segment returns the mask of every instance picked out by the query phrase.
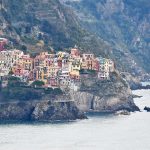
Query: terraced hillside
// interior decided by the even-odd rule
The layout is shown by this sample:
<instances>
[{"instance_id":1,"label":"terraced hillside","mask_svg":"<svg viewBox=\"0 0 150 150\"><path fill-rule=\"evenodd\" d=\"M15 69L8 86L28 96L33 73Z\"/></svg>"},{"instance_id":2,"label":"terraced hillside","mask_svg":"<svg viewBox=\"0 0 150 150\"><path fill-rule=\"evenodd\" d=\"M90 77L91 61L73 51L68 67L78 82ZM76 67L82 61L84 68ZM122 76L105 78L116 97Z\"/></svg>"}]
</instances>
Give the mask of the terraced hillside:
<instances>
[{"instance_id":1,"label":"terraced hillside","mask_svg":"<svg viewBox=\"0 0 150 150\"><path fill-rule=\"evenodd\" d=\"M6 0L1 3L0 21L1 23L1 34L2 34L12 40L15 44L21 43L26 46L27 46L30 51L33 52L33 50L40 51L46 49L51 49L51 47L57 49L61 49L71 47L76 44L86 49L96 51L95 48L102 54L106 54L108 47L101 39L94 39L95 37L90 34L86 31L81 28L77 19L71 10L62 5L58 0ZM94 40L94 45L93 43Z\"/></svg>"},{"instance_id":2,"label":"terraced hillside","mask_svg":"<svg viewBox=\"0 0 150 150\"><path fill-rule=\"evenodd\" d=\"M55 49L60 50L78 45L83 51L87 51L95 53L95 54L110 57L115 61L117 68L121 71L126 71L136 75L141 75L146 72L150 72L149 67L150 62L149 29L150 25L149 18L149 6L150 4L148 0L141 1L141 0L134 1L126 0L52 0L0 0L0 37L6 37L14 44L9 47L16 47L31 53L36 53L40 51Z\"/></svg>"}]
</instances>

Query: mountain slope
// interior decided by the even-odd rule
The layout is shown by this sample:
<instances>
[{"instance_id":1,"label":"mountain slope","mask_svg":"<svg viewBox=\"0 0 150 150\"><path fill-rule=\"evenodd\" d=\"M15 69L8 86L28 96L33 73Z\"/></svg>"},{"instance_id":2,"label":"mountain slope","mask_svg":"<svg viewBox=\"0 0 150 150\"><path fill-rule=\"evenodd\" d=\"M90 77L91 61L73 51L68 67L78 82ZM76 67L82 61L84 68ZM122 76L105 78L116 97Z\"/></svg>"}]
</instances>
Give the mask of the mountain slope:
<instances>
[{"instance_id":1,"label":"mountain slope","mask_svg":"<svg viewBox=\"0 0 150 150\"><path fill-rule=\"evenodd\" d=\"M150 67L146 64L150 64L150 26L150 1L146 0L138 0L134 1L128 0L84 0L77 1L71 0L65 0L65 4L73 9L76 15L79 19L83 27L88 30L100 37L109 43L110 43L113 48L112 55L119 63L125 67L125 70L128 70L132 72L139 73L143 70L150 73Z\"/></svg>"},{"instance_id":2,"label":"mountain slope","mask_svg":"<svg viewBox=\"0 0 150 150\"><path fill-rule=\"evenodd\" d=\"M29 53L36 53L45 50L50 50L53 48L59 50L77 45L84 51L94 52L95 54L110 57L116 62L117 68L121 71L126 71L140 75L146 72L150 72L150 67L146 64L150 64L150 58L149 29L150 25L149 20L149 4L148 0L136 0L138 1L123 0L51 0L0 0L0 37L6 37L14 43L14 47L20 48L26 51L26 46Z\"/></svg>"},{"instance_id":3,"label":"mountain slope","mask_svg":"<svg viewBox=\"0 0 150 150\"><path fill-rule=\"evenodd\" d=\"M57 0L10 0L1 1L0 21L1 23L1 33L3 34L15 43L20 43L27 46L29 50L35 50L36 52L41 50L41 47L38 47L40 42L41 46L42 44L42 49L49 49L52 47L56 49L61 49L65 48L72 47L76 44L80 46L92 49L90 43L92 43L95 37L90 35L90 34L82 29L79 24L78 20L70 9L64 6ZM102 49L106 49L110 48L99 38L95 44L97 48L104 56L107 52ZM44 41L44 44L40 41ZM94 52L94 47L93 50Z\"/></svg>"}]
</instances>

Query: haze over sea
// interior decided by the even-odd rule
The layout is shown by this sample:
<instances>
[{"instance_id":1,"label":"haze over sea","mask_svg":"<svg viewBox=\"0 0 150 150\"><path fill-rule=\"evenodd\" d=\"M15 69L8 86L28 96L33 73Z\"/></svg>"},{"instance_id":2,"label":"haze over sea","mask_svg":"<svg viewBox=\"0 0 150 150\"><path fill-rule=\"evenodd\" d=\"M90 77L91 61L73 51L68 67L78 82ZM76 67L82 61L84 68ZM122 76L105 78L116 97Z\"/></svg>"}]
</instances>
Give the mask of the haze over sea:
<instances>
[{"instance_id":1,"label":"haze over sea","mask_svg":"<svg viewBox=\"0 0 150 150\"><path fill-rule=\"evenodd\" d=\"M136 98L135 103L141 108L142 112L133 113L129 116L100 115L96 115L90 116L88 120L79 120L74 122L51 124L53 123L37 124L0 124L0 150L101 150L150 150L150 114L142 109L146 106L150 106L150 90L137 90L132 93L143 96L142 98Z\"/></svg>"}]
</instances>

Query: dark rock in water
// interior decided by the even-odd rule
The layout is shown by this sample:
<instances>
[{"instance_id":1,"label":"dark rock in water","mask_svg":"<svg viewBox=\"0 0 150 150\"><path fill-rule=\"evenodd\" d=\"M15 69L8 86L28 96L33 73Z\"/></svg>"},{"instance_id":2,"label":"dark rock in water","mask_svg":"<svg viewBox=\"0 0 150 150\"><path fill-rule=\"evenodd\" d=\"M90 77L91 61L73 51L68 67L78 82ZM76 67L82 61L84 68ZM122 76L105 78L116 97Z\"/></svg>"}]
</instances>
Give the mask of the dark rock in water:
<instances>
[{"instance_id":1,"label":"dark rock in water","mask_svg":"<svg viewBox=\"0 0 150 150\"><path fill-rule=\"evenodd\" d=\"M69 120L84 119L87 117L81 112L79 110L74 103L74 102L69 101L67 102L53 102L55 103L48 101L42 101L40 102L20 102L12 103L0 104L0 120L5 121L48 121L65 120Z\"/></svg>"},{"instance_id":2,"label":"dark rock in water","mask_svg":"<svg viewBox=\"0 0 150 150\"><path fill-rule=\"evenodd\" d=\"M144 96L136 95L133 94L132 97L135 98L140 98Z\"/></svg>"},{"instance_id":3,"label":"dark rock in water","mask_svg":"<svg viewBox=\"0 0 150 150\"><path fill-rule=\"evenodd\" d=\"M139 85L137 86L135 87L137 88L132 88L132 90L137 90L146 89L150 89L150 85L142 86L144 85Z\"/></svg>"},{"instance_id":4,"label":"dark rock in water","mask_svg":"<svg viewBox=\"0 0 150 150\"><path fill-rule=\"evenodd\" d=\"M150 89L150 85L145 85L147 86L142 86L138 89Z\"/></svg>"},{"instance_id":5,"label":"dark rock in water","mask_svg":"<svg viewBox=\"0 0 150 150\"><path fill-rule=\"evenodd\" d=\"M150 112L150 107L145 107L144 110L147 110L145 111Z\"/></svg>"}]
</instances>

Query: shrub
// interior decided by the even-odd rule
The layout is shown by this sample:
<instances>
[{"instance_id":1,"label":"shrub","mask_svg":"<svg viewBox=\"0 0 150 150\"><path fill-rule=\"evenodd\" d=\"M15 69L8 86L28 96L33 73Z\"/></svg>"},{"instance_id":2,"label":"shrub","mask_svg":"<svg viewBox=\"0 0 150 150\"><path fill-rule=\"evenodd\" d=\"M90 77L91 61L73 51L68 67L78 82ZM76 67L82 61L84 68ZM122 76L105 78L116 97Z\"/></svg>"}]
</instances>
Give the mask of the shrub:
<instances>
[{"instance_id":1,"label":"shrub","mask_svg":"<svg viewBox=\"0 0 150 150\"><path fill-rule=\"evenodd\" d=\"M41 99L42 97L42 95L40 91L37 91L32 89L32 90L28 88L6 88L2 90L2 95L4 99L13 100L27 101L30 100Z\"/></svg>"},{"instance_id":2,"label":"shrub","mask_svg":"<svg viewBox=\"0 0 150 150\"><path fill-rule=\"evenodd\" d=\"M45 85L46 84L42 81L36 80L38 81L34 81L32 84L33 87L41 87Z\"/></svg>"},{"instance_id":3,"label":"shrub","mask_svg":"<svg viewBox=\"0 0 150 150\"><path fill-rule=\"evenodd\" d=\"M47 88L49 89L45 89L44 92L46 94L53 94L53 88Z\"/></svg>"},{"instance_id":4,"label":"shrub","mask_svg":"<svg viewBox=\"0 0 150 150\"><path fill-rule=\"evenodd\" d=\"M53 94L58 95L59 95L63 94L62 90L60 88L56 88L53 90Z\"/></svg>"},{"instance_id":5,"label":"shrub","mask_svg":"<svg viewBox=\"0 0 150 150\"><path fill-rule=\"evenodd\" d=\"M21 81L20 78L14 77L12 76L8 78L8 87L19 87L27 85L26 84L26 83Z\"/></svg>"}]
</instances>

